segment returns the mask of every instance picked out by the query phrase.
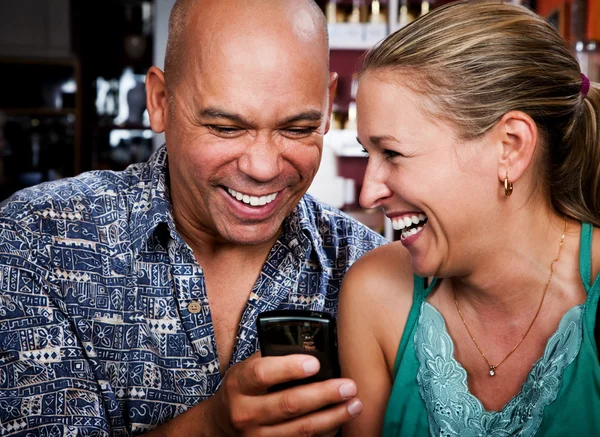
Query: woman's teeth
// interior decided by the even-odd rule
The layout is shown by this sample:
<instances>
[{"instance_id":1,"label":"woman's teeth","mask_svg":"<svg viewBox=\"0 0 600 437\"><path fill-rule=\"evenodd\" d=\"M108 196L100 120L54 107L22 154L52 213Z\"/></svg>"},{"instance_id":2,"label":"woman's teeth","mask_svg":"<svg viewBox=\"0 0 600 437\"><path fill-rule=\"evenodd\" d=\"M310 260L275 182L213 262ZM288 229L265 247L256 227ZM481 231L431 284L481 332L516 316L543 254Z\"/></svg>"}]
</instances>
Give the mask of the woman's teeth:
<instances>
[{"instance_id":1,"label":"woman's teeth","mask_svg":"<svg viewBox=\"0 0 600 437\"><path fill-rule=\"evenodd\" d=\"M227 188L227 191L231 196L244 203L253 206L262 206L272 202L276 198L278 193L274 193L264 196L256 197L258 196L253 196L236 191L230 188Z\"/></svg>"},{"instance_id":2,"label":"woman's teeth","mask_svg":"<svg viewBox=\"0 0 600 437\"><path fill-rule=\"evenodd\" d=\"M416 228L412 228L409 230L403 231L401 234L401 239L403 240L409 237L410 236L414 235L421 231L423 228L423 226L421 226Z\"/></svg>"},{"instance_id":3,"label":"woman's teeth","mask_svg":"<svg viewBox=\"0 0 600 437\"><path fill-rule=\"evenodd\" d=\"M414 215L402 217L397 217L392 219L392 226L394 230L402 230L401 239L404 239L421 231L427 221L427 217L423 213Z\"/></svg>"}]
</instances>

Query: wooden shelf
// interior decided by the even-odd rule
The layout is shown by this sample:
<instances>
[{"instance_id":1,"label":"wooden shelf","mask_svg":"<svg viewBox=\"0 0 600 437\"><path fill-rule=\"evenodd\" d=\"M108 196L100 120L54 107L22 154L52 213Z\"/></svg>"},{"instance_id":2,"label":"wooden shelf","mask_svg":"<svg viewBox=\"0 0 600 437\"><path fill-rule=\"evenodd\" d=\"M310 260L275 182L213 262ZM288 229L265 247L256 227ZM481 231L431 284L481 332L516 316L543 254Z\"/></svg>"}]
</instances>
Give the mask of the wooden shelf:
<instances>
[{"instance_id":1,"label":"wooden shelf","mask_svg":"<svg viewBox=\"0 0 600 437\"><path fill-rule=\"evenodd\" d=\"M59 116L74 115L76 114L76 110L72 108L65 108L61 109L53 108L0 108L0 113L11 115L34 116Z\"/></svg>"}]
</instances>

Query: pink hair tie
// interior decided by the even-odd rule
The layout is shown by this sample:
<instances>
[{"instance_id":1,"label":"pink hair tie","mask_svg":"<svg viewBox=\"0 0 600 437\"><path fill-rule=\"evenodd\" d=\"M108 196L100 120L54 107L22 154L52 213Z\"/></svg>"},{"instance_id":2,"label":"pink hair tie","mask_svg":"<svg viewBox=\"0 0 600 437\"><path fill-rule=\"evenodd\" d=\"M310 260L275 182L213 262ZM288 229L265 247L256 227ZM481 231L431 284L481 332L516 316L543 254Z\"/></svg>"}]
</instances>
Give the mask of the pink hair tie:
<instances>
[{"instance_id":1,"label":"pink hair tie","mask_svg":"<svg viewBox=\"0 0 600 437\"><path fill-rule=\"evenodd\" d=\"M586 97L589 91L590 87L590 82L588 78L587 78L585 74L581 73L582 84L581 87L581 92L584 98Z\"/></svg>"}]
</instances>

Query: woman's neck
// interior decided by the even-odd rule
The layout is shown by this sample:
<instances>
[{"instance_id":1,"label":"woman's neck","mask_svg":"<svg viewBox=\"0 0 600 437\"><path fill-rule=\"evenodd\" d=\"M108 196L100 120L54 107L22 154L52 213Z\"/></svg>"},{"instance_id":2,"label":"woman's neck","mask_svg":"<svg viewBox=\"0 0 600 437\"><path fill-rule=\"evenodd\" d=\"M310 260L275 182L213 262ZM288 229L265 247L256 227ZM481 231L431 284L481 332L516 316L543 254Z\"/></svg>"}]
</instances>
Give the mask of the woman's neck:
<instances>
[{"instance_id":1,"label":"woman's neck","mask_svg":"<svg viewBox=\"0 0 600 437\"><path fill-rule=\"evenodd\" d=\"M555 212L541 212L535 215L527 214L515 215L512 219L507 221L501 237L496 241L490 243L489 255L481 256L477 258L467 274L463 276L450 278L449 285L457 299L466 310L481 314L492 312L498 317L521 312L523 307L530 307L538 304L550 275L550 266L557 257L561 240L565 227L565 219ZM574 236L578 228L573 220L567 222L567 235ZM560 262L570 256L563 246L560 259L554 265L555 272Z\"/></svg>"}]
</instances>

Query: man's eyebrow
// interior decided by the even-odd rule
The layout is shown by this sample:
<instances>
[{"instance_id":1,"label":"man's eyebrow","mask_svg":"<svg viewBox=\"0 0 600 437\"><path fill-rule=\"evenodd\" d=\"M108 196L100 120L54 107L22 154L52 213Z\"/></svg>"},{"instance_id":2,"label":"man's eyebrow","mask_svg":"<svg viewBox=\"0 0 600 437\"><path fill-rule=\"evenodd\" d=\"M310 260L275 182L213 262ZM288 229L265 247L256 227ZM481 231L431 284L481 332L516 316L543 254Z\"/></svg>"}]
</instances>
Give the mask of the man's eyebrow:
<instances>
[{"instance_id":1,"label":"man's eyebrow","mask_svg":"<svg viewBox=\"0 0 600 437\"><path fill-rule=\"evenodd\" d=\"M239 124L246 125L251 125L251 122L238 114L228 112L224 110L214 107L209 107L199 111L199 116L204 119L226 119ZM290 124L301 121L309 121L320 122L323 116L322 112L315 110L311 110L294 115L283 120L280 124Z\"/></svg>"},{"instance_id":2,"label":"man's eyebrow","mask_svg":"<svg viewBox=\"0 0 600 437\"><path fill-rule=\"evenodd\" d=\"M301 121L309 121L320 122L323 116L322 112L315 110L308 110L310 111L303 112L299 114L295 115L283 120L281 124L290 124Z\"/></svg>"},{"instance_id":3,"label":"man's eyebrow","mask_svg":"<svg viewBox=\"0 0 600 437\"><path fill-rule=\"evenodd\" d=\"M251 124L241 116L237 114L227 112L218 108L209 107L200 111L199 116L204 119L226 119L239 124L246 125Z\"/></svg>"}]
</instances>

